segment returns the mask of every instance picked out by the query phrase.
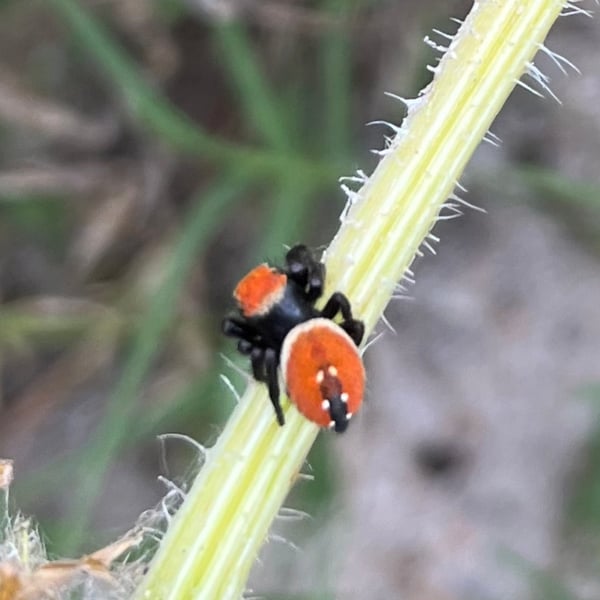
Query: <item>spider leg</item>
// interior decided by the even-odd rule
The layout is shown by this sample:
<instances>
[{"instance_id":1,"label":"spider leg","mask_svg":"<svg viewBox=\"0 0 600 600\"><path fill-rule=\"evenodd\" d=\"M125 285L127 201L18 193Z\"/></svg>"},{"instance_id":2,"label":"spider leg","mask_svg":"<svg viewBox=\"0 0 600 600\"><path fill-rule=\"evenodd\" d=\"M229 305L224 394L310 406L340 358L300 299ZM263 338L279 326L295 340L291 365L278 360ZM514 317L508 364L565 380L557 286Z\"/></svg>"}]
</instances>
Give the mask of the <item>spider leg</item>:
<instances>
[{"instance_id":1,"label":"spider leg","mask_svg":"<svg viewBox=\"0 0 600 600\"><path fill-rule=\"evenodd\" d=\"M340 311L344 321L349 321L353 320L352 312L350 302L346 296L340 292L334 292L331 296L321 312L321 314L324 318L333 319Z\"/></svg>"},{"instance_id":2,"label":"spider leg","mask_svg":"<svg viewBox=\"0 0 600 600\"><path fill-rule=\"evenodd\" d=\"M224 319L222 323L222 329L224 334L232 337L238 337L237 349L242 355L250 357L251 364L253 372L253 376L257 381L266 382L267 380L264 363L265 357L265 350L262 336L258 333L254 327L238 317L231 316Z\"/></svg>"},{"instance_id":3,"label":"spider leg","mask_svg":"<svg viewBox=\"0 0 600 600\"><path fill-rule=\"evenodd\" d=\"M340 327L347 333L357 346L359 346L364 336L364 324L362 321L355 319L350 319L352 320L347 320L340 323Z\"/></svg>"},{"instance_id":4,"label":"spider leg","mask_svg":"<svg viewBox=\"0 0 600 600\"><path fill-rule=\"evenodd\" d=\"M254 346L251 352L250 358L252 369L254 379L260 382L267 382L267 376L265 366L265 349L260 347Z\"/></svg>"},{"instance_id":5,"label":"spider leg","mask_svg":"<svg viewBox=\"0 0 600 600\"><path fill-rule=\"evenodd\" d=\"M350 302L346 296L340 292L334 292L321 312L321 316L325 318L332 319L340 312L342 315L343 320L339 325L351 338L358 347L364 335L364 325L362 321L353 318Z\"/></svg>"},{"instance_id":6,"label":"spider leg","mask_svg":"<svg viewBox=\"0 0 600 600\"><path fill-rule=\"evenodd\" d=\"M253 345L261 344L262 339L255 327L247 323L244 319L234 316L229 316L222 320L222 330L223 334L229 337L236 337ZM247 354L248 352L243 351L238 344L238 348L242 354Z\"/></svg>"},{"instance_id":7,"label":"spider leg","mask_svg":"<svg viewBox=\"0 0 600 600\"><path fill-rule=\"evenodd\" d=\"M223 334L229 337L237 337L247 339L250 337L252 328L246 324L243 320L234 316L230 316L223 319L222 324L222 330Z\"/></svg>"},{"instance_id":8,"label":"spider leg","mask_svg":"<svg viewBox=\"0 0 600 600\"><path fill-rule=\"evenodd\" d=\"M253 376L256 381L266 383L268 387L269 396L275 411L277 421L279 425L284 425L285 422L283 412L279 403L280 393L278 378L278 359L276 351L270 348L265 348L258 346L254 346L251 351L250 356Z\"/></svg>"},{"instance_id":9,"label":"spider leg","mask_svg":"<svg viewBox=\"0 0 600 600\"><path fill-rule=\"evenodd\" d=\"M276 414L277 421L280 426L284 425L285 421L282 409L280 403L280 391L278 377L278 359L277 352L271 348L267 348L264 352L264 364L266 375L266 380L269 392L269 396Z\"/></svg>"},{"instance_id":10,"label":"spider leg","mask_svg":"<svg viewBox=\"0 0 600 600\"><path fill-rule=\"evenodd\" d=\"M316 261L309 249L304 245L299 244L291 248L286 255L286 262L285 273L291 280L296 282L305 292L306 297L309 301L313 301L322 295L325 277L325 266L321 262Z\"/></svg>"},{"instance_id":11,"label":"spider leg","mask_svg":"<svg viewBox=\"0 0 600 600\"><path fill-rule=\"evenodd\" d=\"M251 354L255 347L255 345L250 341L242 337L238 342L237 347L238 351L243 355L247 356Z\"/></svg>"}]
</instances>

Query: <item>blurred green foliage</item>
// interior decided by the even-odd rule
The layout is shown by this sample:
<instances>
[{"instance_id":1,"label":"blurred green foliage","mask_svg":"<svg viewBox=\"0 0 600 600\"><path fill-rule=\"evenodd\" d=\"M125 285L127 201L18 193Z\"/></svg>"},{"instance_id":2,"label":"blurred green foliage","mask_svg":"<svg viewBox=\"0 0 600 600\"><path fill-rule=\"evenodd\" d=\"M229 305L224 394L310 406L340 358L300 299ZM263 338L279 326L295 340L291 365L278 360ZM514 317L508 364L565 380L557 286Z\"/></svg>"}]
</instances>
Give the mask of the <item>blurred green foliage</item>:
<instances>
[{"instance_id":1,"label":"blurred green foliage","mask_svg":"<svg viewBox=\"0 0 600 600\"><path fill-rule=\"evenodd\" d=\"M65 247L63 241L67 231L71 224L63 199L55 196L40 196L12 198L5 196L0 198L0 220L5 228L16 230L22 235L30 235L43 244L48 251L60 256Z\"/></svg>"},{"instance_id":2,"label":"blurred green foliage","mask_svg":"<svg viewBox=\"0 0 600 600\"><path fill-rule=\"evenodd\" d=\"M107 25L74 0L50 0L47 5L60 18L83 54L75 60L90 60L102 75L106 90L121 95L134 122L177 154L193 156L220 169L213 185L195 193L163 282L133 326L122 370L104 415L86 447L75 456L60 457L22 480L17 488L22 497L39 495L47 484L60 486L74 480L78 482L71 497L72 507L64 523L45 524L53 550L66 555L74 554L88 541L91 518L108 469L119 453L170 423L219 417L198 399L223 397L223 386L213 374L197 378L175 398L140 418L137 400L142 383L156 359L173 318L177 298L197 257L203 253L237 205L254 185L266 190L264 231L248 265L265 256L279 256L282 244L302 239L317 195L333 192L337 175L348 171L352 148L350 48L347 32L342 26L321 40L320 115L307 110L301 70L291 74L283 89L275 87L265 74L248 30L238 23L214 23L211 42L239 103L238 110L255 145L233 142L209 133L175 106L144 74ZM20 227L33 227L43 237L60 238L64 216L60 214L60 202L34 198L2 203ZM331 497L335 483L324 443L319 443L311 460L316 482L298 492L303 501L317 507ZM158 12L169 25L186 17L186 9L178 2L156 2ZM350 13L358 3L327 0L322 9L338 17ZM322 120L323 131L315 127L314 119ZM57 209L57 219L48 212ZM343 200L337 192L340 209Z\"/></svg>"}]
</instances>

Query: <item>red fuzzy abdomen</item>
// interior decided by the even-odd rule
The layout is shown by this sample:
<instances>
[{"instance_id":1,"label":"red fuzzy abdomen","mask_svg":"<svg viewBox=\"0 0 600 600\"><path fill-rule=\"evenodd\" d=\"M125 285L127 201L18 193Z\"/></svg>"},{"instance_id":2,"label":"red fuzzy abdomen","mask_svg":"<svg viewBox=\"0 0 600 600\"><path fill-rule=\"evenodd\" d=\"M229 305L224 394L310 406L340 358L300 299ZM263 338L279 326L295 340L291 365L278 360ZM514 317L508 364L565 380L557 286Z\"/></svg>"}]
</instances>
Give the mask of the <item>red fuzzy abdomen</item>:
<instances>
[{"instance_id":1,"label":"red fuzzy abdomen","mask_svg":"<svg viewBox=\"0 0 600 600\"><path fill-rule=\"evenodd\" d=\"M348 334L332 321L324 318L314 318L293 328L283 342L281 354L281 367L287 391L291 400L305 417L322 427L330 426L331 418L327 409L323 407L324 400L328 400L328 390L335 390L337 394L347 395L346 405L348 414L352 415L359 409L363 399L365 386L365 371L358 349Z\"/></svg>"}]
</instances>

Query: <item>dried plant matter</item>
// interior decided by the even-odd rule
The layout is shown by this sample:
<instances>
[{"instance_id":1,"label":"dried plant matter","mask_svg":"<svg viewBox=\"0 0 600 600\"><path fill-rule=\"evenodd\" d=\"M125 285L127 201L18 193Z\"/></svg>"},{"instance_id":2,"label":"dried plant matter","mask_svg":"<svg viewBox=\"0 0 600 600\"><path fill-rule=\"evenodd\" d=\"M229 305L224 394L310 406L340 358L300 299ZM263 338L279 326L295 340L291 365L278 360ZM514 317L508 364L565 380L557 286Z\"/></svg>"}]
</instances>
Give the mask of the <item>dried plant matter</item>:
<instances>
[{"instance_id":1,"label":"dried plant matter","mask_svg":"<svg viewBox=\"0 0 600 600\"><path fill-rule=\"evenodd\" d=\"M128 597L136 580L140 577L142 564L139 560L127 565L117 564L117 560L121 559L139 545L143 538L143 528L137 527L115 542L81 558L70 560L49 560L39 533L32 520L21 515L10 515L6 506L12 475L12 462L0 459L0 512L0 600L55 600L59 598L69 598L73 592L82 593L85 599L121 600Z\"/></svg>"}]
</instances>

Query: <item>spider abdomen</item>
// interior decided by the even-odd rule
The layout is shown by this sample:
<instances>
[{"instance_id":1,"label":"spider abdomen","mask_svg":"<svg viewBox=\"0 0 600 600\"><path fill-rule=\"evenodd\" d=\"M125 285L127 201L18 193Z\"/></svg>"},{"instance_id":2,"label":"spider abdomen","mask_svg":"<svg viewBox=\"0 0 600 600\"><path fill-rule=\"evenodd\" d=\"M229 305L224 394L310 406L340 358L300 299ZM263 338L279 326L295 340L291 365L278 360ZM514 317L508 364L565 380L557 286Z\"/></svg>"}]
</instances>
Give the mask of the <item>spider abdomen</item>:
<instances>
[{"instance_id":1,"label":"spider abdomen","mask_svg":"<svg viewBox=\"0 0 600 600\"><path fill-rule=\"evenodd\" d=\"M305 417L322 427L327 427L339 432L345 431L349 420L362 404L365 386L365 371L358 348L348 334L331 320L324 318L314 318L295 327L284 340L281 351L281 370L288 394L291 400Z\"/></svg>"}]
</instances>

